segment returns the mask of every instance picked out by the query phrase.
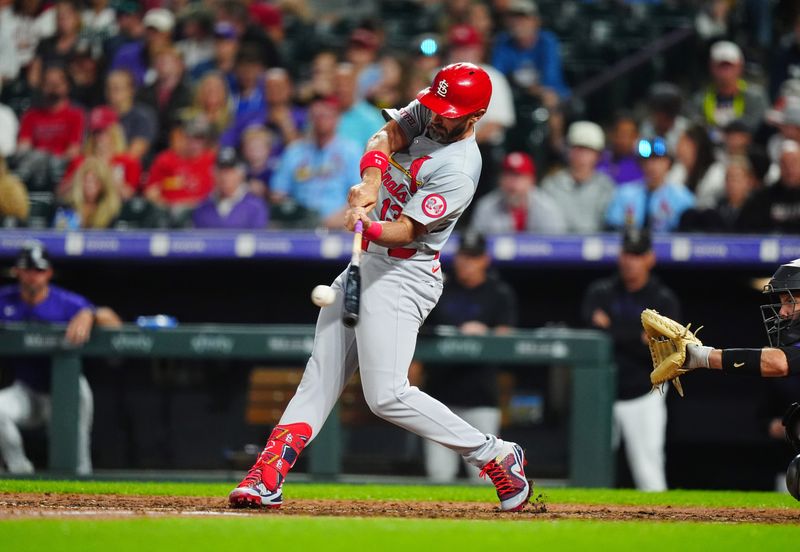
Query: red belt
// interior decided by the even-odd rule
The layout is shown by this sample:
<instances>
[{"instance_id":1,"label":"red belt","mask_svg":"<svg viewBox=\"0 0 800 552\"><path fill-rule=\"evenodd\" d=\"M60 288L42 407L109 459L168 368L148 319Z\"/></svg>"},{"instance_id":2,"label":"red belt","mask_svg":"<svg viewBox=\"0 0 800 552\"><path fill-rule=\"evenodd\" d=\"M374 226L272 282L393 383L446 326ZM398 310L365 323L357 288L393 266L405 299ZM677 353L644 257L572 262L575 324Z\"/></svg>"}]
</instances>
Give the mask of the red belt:
<instances>
[{"instance_id":1,"label":"red belt","mask_svg":"<svg viewBox=\"0 0 800 552\"><path fill-rule=\"evenodd\" d=\"M412 248L387 248L386 251L387 255L394 258L406 259L410 258L417 253L417 250ZM361 246L363 251L368 251L368 248L370 241L362 238L362 242ZM439 259L439 251L434 255L434 259Z\"/></svg>"}]
</instances>

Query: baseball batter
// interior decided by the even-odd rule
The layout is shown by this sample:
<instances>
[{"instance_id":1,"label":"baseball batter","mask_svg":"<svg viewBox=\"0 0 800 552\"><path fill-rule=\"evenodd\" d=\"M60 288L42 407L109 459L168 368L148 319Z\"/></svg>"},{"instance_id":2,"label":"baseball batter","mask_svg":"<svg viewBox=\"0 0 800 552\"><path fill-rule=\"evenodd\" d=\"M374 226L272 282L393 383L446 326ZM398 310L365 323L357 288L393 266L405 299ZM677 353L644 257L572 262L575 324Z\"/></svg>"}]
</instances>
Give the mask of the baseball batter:
<instances>
[{"instance_id":1,"label":"baseball batter","mask_svg":"<svg viewBox=\"0 0 800 552\"><path fill-rule=\"evenodd\" d=\"M362 181L350 190L345 226L351 231L359 219L364 224L364 252L361 264L362 291L359 324L351 330L341 323L345 270L332 284L338 298L332 305L322 308L317 322L314 347L301 383L257 461L242 482L228 495L232 506L281 506L283 481L302 450L317 435L347 382L358 367L367 404L376 415L455 451L494 482L502 511L521 510L530 499L531 487L524 474L524 454L521 446L478 431L434 398L409 385L407 376L420 326L439 299L443 285L438 255L473 196L481 170L481 157L475 140L474 125L484 115L492 92L488 75L476 65L463 63L446 66L438 72L431 86L425 89L405 109L384 111L387 124L369 140L361 164Z\"/></svg>"}]
</instances>

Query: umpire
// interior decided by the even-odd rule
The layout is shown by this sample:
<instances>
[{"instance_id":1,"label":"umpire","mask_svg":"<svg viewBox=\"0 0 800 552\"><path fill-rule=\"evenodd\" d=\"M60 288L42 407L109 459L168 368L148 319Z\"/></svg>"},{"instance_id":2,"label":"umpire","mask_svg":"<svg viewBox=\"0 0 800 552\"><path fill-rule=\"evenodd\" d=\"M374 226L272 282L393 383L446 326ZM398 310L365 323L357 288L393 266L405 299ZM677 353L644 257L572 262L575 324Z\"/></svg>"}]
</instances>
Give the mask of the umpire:
<instances>
[{"instance_id":1,"label":"umpire","mask_svg":"<svg viewBox=\"0 0 800 552\"><path fill-rule=\"evenodd\" d=\"M649 232L629 226L623 232L621 252L618 259L618 272L613 276L593 282L589 287L583 299L581 317L586 325L607 331L612 339L618 372L617 398L613 408L613 435L615 447L619 446L620 438L624 439L627 458L635 485L639 490L654 491L666 491L665 462L664 452L667 417L665 394L652 393L648 375L651 369L651 359L641 325L641 312L647 307L673 318L680 318L680 305L674 293L651 274L656 261Z\"/></svg>"}]
</instances>

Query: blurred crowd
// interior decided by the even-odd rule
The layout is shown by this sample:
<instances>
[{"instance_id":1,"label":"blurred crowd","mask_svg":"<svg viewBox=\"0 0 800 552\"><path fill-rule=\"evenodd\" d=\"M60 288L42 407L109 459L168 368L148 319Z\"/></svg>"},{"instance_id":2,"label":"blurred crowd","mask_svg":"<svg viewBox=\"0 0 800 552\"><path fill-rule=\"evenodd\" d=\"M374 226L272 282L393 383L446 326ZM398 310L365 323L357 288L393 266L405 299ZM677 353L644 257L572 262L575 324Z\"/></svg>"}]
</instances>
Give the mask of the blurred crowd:
<instances>
[{"instance_id":1,"label":"blurred crowd","mask_svg":"<svg viewBox=\"0 0 800 552\"><path fill-rule=\"evenodd\" d=\"M463 224L481 232L588 233L640 225L657 232L792 232L800 230L800 9L794 2L747 0L591 0L556 2L552 0L394 0L382 2L291 0L153 0L138 2L123 0L0 0L0 221L3 227L104 228L341 228L348 187L359 181L359 161L365 142L383 123L381 109L406 106L444 64L467 60L485 67L494 85L491 105L476 130L484 165L479 192ZM622 32L647 34L637 51L664 42L675 29L688 29L690 60L678 60L686 72L662 72L634 98L603 112L586 106L587 82L635 52L620 51ZM604 67L588 72L576 69L597 51L610 52ZM670 60L667 47L650 60ZM582 58L581 41L593 46ZM635 74L622 72L617 79L635 79Z\"/></svg>"}]
</instances>

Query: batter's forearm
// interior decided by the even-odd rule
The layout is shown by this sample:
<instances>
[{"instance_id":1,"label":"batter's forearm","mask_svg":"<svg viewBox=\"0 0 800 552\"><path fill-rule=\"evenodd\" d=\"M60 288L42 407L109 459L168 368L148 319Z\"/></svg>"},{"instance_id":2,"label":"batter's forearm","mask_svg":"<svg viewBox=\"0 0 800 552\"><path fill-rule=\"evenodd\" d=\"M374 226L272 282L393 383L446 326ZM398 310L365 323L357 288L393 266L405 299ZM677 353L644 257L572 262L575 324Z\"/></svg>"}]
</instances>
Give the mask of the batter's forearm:
<instances>
[{"instance_id":1,"label":"batter's forearm","mask_svg":"<svg viewBox=\"0 0 800 552\"><path fill-rule=\"evenodd\" d=\"M395 152L405 149L409 145L409 141L397 122L392 120L388 122L371 137L366 143L365 151L379 150L388 156Z\"/></svg>"},{"instance_id":2,"label":"batter's forearm","mask_svg":"<svg viewBox=\"0 0 800 552\"><path fill-rule=\"evenodd\" d=\"M371 137L368 140L365 147L365 152L370 152L377 151L382 153L388 158L391 154L404 148L407 144L405 137L396 122L392 121L386 124ZM379 187L382 181L382 169L375 167L368 167L363 170L362 175L362 183L375 189Z\"/></svg>"},{"instance_id":3,"label":"batter's forearm","mask_svg":"<svg viewBox=\"0 0 800 552\"><path fill-rule=\"evenodd\" d=\"M371 151L375 150L380 151L389 156L393 151L391 148L391 142L389 134L385 126L368 139L365 147L365 151Z\"/></svg>"},{"instance_id":4,"label":"batter's forearm","mask_svg":"<svg viewBox=\"0 0 800 552\"><path fill-rule=\"evenodd\" d=\"M373 222L370 224L380 224L382 229L378 238L371 241L382 246L392 248L405 246L412 242L419 235L424 232L424 227L418 223L407 217L402 216L397 221L385 222Z\"/></svg>"},{"instance_id":5,"label":"batter's forearm","mask_svg":"<svg viewBox=\"0 0 800 552\"><path fill-rule=\"evenodd\" d=\"M382 180L383 173L389 169L390 157L392 153L405 149L408 145L408 139L395 121L390 121L377 132L367 141L365 153L360 162L361 182L351 188L348 197L348 205L352 208L362 207L368 210L372 209L375 205Z\"/></svg>"}]
</instances>

